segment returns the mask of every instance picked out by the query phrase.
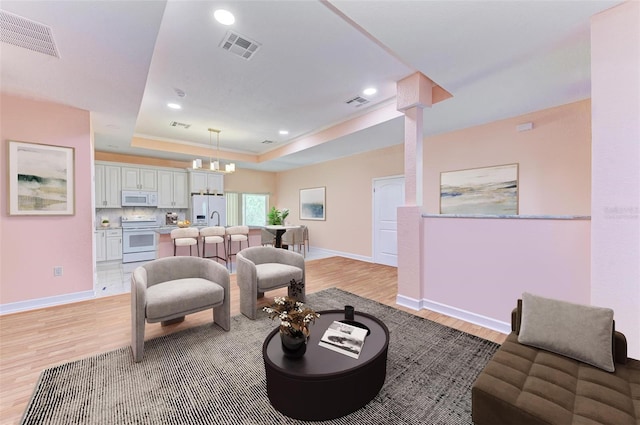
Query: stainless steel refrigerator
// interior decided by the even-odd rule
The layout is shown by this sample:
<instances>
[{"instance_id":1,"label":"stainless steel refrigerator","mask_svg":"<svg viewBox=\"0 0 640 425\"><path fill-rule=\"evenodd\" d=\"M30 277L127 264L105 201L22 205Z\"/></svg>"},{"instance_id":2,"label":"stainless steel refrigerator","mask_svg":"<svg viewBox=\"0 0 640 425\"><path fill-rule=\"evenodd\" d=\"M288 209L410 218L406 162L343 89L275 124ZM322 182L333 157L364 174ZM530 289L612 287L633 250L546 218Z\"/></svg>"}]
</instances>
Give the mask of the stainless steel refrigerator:
<instances>
[{"instance_id":1,"label":"stainless steel refrigerator","mask_svg":"<svg viewBox=\"0 0 640 425\"><path fill-rule=\"evenodd\" d=\"M209 195L205 195L193 194L191 197L191 210L192 224L202 226L226 226L226 197L211 194Z\"/></svg>"}]
</instances>

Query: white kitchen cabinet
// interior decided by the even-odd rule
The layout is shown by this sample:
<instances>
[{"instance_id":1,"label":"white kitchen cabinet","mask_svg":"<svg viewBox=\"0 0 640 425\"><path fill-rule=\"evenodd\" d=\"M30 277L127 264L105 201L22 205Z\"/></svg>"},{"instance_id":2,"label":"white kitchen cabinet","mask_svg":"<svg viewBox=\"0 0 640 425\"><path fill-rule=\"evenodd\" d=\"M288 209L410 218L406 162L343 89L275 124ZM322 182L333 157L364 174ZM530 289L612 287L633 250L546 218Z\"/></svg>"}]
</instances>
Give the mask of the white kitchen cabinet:
<instances>
[{"instance_id":1,"label":"white kitchen cabinet","mask_svg":"<svg viewBox=\"0 0 640 425\"><path fill-rule=\"evenodd\" d=\"M117 260L122 260L122 229L112 229L110 230L106 230L106 261Z\"/></svg>"},{"instance_id":2,"label":"white kitchen cabinet","mask_svg":"<svg viewBox=\"0 0 640 425\"><path fill-rule=\"evenodd\" d=\"M122 229L107 229L103 230L101 229L95 231L96 257L96 262L120 260L122 259Z\"/></svg>"},{"instance_id":3,"label":"white kitchen cabinet","mask_svg":"<svg viewBox=\"0 0 640 425\"><path fill-rule=\"evenodd\" d=\"M102 230L97 230L94 232L95 238L95 244L96 262L106 261L106 231Z\"/></svg>"},{"instance_id":4,"label":"white kitchen cabinet","mask_svg":"<svg viewBox=\"0 0 640 425\"><path fill-rule=\"evenodd\" d=\"M188 194L187 173L183 171L174 171L158 170L158 208L188 208Z\"/></svg>"},{"instance_id":5,"label":"white kitchen cabinet","mask_svg":"<svg viewBox=\"0 0 640 425\"><path fill-rule=\"evenodd\" d=\"M190 193L201 193L224 194L224 177L222 174L203 171L199 171L197 172L190 172Z\"/></svg>"},{"instance_id":6,"label":"white kitchen cabinet","mask_svg":"<svg viewBox=\"0 0 640 425\"><path fill-rule=\"evenodd\" d=\"M122 190L132 190L153 191L157 191L157 170L150 168L129 167L121 166L122 184Z\"/></svg>"},{"instance_id":7,"label":"white kitchen cabinet","mask_svg":"<svg viewBox=\"0 0 640 425\"><path fill-rule=\"evenodd\" d=\"M121 208L121 167L117 166L95 163L95 208Z\"/></svg>"}]
</instances>

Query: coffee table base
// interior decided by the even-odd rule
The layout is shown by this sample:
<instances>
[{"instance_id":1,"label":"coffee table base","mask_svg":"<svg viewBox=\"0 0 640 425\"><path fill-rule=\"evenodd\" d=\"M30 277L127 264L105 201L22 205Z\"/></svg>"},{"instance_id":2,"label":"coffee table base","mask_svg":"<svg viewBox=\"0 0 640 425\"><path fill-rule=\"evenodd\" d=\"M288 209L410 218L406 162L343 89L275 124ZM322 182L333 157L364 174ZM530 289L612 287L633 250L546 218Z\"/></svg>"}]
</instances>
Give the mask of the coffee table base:
<instances>
[{"instance_id":1,"label":"coffee table base","mask_svg":"<svg viewBox=\"0 0 640 425\"><path fill-rule=\"evenodd\" d=\"M268 367L266 369L267 393L273 407L285 415L295 419L314 421L334 419L351 413L364 406L376 396L384 384L386 373L386 363L387 355L386 350L379 358L367 365L345 376L323 379L297 379L285 376Z\"/></svg>"}]
</instances>

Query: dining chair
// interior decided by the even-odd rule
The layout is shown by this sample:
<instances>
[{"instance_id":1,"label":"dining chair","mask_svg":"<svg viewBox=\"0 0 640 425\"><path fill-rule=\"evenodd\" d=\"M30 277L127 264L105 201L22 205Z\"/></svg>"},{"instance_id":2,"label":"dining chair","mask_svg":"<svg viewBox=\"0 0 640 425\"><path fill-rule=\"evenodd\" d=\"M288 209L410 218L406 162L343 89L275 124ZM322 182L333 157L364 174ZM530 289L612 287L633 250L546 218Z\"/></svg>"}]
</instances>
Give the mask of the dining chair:
<instances>
[{"instance_id":1,"label":"dining chair","mask_svg":"<svg viewBox=\"0 0 640 425\"><path fill-rule=\"evenodd\" d=\"M303 228L300 226L288 229L283 235L282 238L282 245L291 246L293 251L296 251L296 246L299 253L303 254L305 257L304 246Z\"/></svg>"},{"instance_id":2,"label":"dining chair","mask_svg":"<svg viewBox=\"0 0 640 425\"><path fill-rule=\"evenodd\" d=\"M269 229L262 228L261 231L261 242L262 246L271 245L271 246L275 246L276 241L276 237L275 233L268 230Z\"/></svg>"},{"instance_id":3,"label":"dining chair","mask_svg":"<svg viewBox=\"0 0 640 425\"><path fill-rule=\"evenodd\" d=\"M307 254L309 251L309 231L308 226L304 225L300 225L303 229L303 240Z\"/></svg>"}]
</instances>

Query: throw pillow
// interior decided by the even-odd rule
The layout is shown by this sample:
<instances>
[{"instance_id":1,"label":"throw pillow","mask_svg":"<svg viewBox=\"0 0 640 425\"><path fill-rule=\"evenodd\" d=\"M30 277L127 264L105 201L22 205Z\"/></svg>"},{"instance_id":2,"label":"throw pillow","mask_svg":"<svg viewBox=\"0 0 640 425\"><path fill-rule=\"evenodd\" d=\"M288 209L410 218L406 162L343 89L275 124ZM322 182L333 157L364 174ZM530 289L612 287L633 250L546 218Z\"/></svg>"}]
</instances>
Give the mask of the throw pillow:
<instances>
[{"instance_id":1,"label":"throw pillow","mask_svg":"<svg viewBox=\"0 0 640 425\"><path fill-rule=\"evenodd\" d=\"M576 304L542 297L524 292L522 299L522 322L518 339L520 343L543 349L575 359L610 372L615 371L612 349L613 321L613 310L605 308Z\"/></svg>"}]
</instances>

